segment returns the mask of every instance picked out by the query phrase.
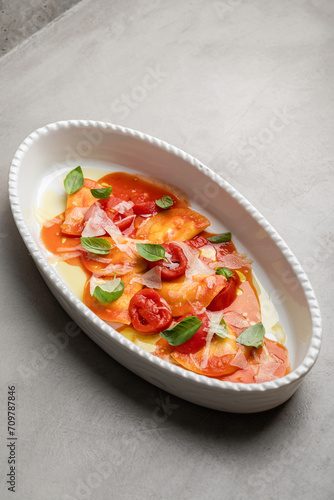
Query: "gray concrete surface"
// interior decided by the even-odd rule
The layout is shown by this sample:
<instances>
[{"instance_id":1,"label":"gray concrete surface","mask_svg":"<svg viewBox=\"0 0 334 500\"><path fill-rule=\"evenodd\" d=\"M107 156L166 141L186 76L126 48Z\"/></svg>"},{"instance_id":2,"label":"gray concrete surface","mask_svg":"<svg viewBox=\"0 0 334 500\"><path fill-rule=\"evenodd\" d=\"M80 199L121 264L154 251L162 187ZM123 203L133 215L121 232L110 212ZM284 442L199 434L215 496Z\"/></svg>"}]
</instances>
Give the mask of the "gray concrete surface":
<instances>
[{"instance_id":1,"label":"gray concrete surface","mask_svg":"<svg viewBox=\"0 0 334 500\"><path fill-rule=\"evenodd\" d=\"M0 0L0 56L6 53L38 31L65 12L81 0Z\"/></svg>"},{"instance_id":2,"label":"gray concrete surface","mask_svg":"<svg viewBox=\"0 0 334 500\"><path fill-rule=\"evenodd\" d=\"M84 0L0 59L1 301L1 313L0 418L2 442L0 447L1 499L39 500L108 499L218 499L327 500L333 498L333 375L334 344L331 324L333 288L333 231L334 105L333 24L334 5L331 0L233 1L208 2L203 0L182 2ZM280 408L254 416L225 414L192 405L158 390L118 365L82 333L50 357L46 345L56 342L70 320L50 293L34 265L14 225L7 200L7 179L10 162L19 144L31 131L49 122L72 118L107 120L147 132L190 152L227 179L263 213L295 252L309 276L319 301L324 323L323 345L319 360L294 397ZM7 385L17 384L17 493L8 492L6 483L7 461ZM157 75L155 88L145 89L145 76L154 69ZM144 89L138 98L137 86Z\"/></svg>"}]
</instances>

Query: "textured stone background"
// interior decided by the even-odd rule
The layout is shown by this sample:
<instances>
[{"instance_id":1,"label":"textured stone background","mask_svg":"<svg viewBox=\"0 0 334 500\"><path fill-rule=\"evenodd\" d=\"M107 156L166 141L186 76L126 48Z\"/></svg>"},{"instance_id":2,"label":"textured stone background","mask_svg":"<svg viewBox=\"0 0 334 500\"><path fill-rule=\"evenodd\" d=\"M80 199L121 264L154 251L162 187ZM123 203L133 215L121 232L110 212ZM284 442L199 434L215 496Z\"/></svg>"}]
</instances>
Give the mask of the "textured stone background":
<instances>
[{"instance_id":1,"label":"textured stone background","mask_svg":"<svg viewBox=\"0 0 334 500\"><path fill-rule=\"evenodd\" d=\"M5 54L18 44L40 30L81 0L0 0L0 55Z\"/></svg>"},{"instance_id":2,"label":"textured stone background","mask_svg":"<svg viewBox=\"0 0 334 500\"><path fill-rule=\"evenodd\" d=\"M83 0L76 5L72 2L2 2L1 17L2 35L0 66L0 197L1 220L0 241L1 310L0 417L0 498L25 500L184 499L211 499L328 500L333 498L334 347L332 329L334 278L333 266L334 72L334 3L330 0L266 0L178 1ZM82 333L50 358L46 347L64 332L70 320L42 280L17 231L10 214L7 191L8 170L15 151L28 134L47 123L73 118L104 120L141 130L182 148L218 172L257 207L287 242L308 274L320 304L324 327L323 346L318 362L295 395L281 407L259 415L237 415L221 413L196 406L169 395L135 376L109 357ZM16 495L7 491L6 406L7 384L17 383L18 401L18 478ZM138 96L150 71L158 72L157 85ZM280 115L280 130L272 126Z\"/></svg>"}]
</instances>

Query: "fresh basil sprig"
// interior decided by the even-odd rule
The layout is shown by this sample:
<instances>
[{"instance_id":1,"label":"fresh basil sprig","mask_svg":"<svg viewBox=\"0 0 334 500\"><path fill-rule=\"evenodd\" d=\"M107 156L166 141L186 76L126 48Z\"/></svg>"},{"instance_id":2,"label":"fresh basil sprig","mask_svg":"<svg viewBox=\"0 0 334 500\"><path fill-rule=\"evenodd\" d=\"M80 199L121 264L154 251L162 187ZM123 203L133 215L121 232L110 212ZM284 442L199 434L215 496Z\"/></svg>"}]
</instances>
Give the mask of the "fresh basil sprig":
<instances>
[{"instance_id":1,"label":"fresh basil sprig","mask_svg":"<svg viewBox=\"0 0 334 500\"><path fill-rule=\"evenodd\" d=\"M224 276L227 280L233 276L233 272L228 268L224 267L218 267L215 272L215 274Z\"/></svg>"},{"instance_id":2,"label":"fresh basil sprig","mask_svg":"<svg viewBox=\"0 0 334 500\"><path fill-rule=\"evenodd\" d=\"M106 285L96 286L92 295L101 302L104 303L108 303L116 300L123 294L125 285L124 281L117 279L106 283ZM113 289L113 284L115 285Z\"/></svg>"},{"instance_id":3,"label":"fresh basil sprig","mask_svg":"<svg viewBox=\"0 0 334 500\"><path fill-rule=\"evenodd\" d=\"M81 237L80 240L81 244L85 250L89 251L88 252L100 255L106 255L110 252L111 246L110 242L102 238L92 237Z\"/></svg>"},{"instance_id":4,"label":"fresh basil sprig","mask_svg":"<svg viewBox=\"0 0 334 500\"><path fill-rule=\"evenodd\" d=\"M98 199L105 199L109 198L112 191L112 187L110 186L108 187L97 189L90 189L92 196Z\"/></svg>"},{"instance_id":5,"label":"fresh basil sprig","mask_svg":"<svg viewBox=\"0 0 334 500\"><path fill-rule=\"evenodd\" d=\"M66 193L70 195L74 193L80 189L84 184L84 178L82 170L80 166L79 166L69 172L65 178L64 183L64 185Z\"/></svg>"},{"instance_id":6,"label":"fresh basil sprig","mask_svg":"<svg viewBox=\"0 0 334 500\"><path fill-rule=\"evenodd\" d=\"M218 234L207 238L207 240L211 242L212 243L219 243L226 242L231 240L231 232L227 232L227 233Z\"/></svg>"},{"instance_id":7,"label":"fresh basil sprig","mask_svg":"<svg viewBox=\"0 0 334 500\"><path fill-rule=\"evenodd\" d=\"M172 198L170 196L166 195L165 195L161 198L155 201L156 205L163 209L167 209L170 208L173 204L174 203Z\"/></svg>"},{"instance_id":8,"label":"fresh basil sprig","mask_svg":"<svg viewBox=\"0 0 334 500\"><path fill-rule=\"evenodd\" d=\"M144 243L136 243L136 247L139 254L142 257L146 260L151 261L149 262L154 262L162 259L168 262L168 261L165 256L165 249L162 245L158 244Z\"/></svg>"},{"instance_id":9,"label":"fresh basil sprig","mask_svg":"<svg viewBox=\"0 0 334 500\"><path fill-rule=\"evenodd\" d=\"M262 344L265 333L265 329L261 321L243 331L237 338L236 341L241 344L247 346L252 346L258 348Z\"/></svg>"},{"instance_id":10,"label":"fresh basil sprig","mask_svg":"<svg viewBox=\"0 0 334 500\"><path fill-rule=\"evenodd\" d=\"M185 318L173 326L160 333L160 334L170 345L174 346L178 346L184 343L193 337L193 336L199 329L202 325L202 321L195 316L190 316Z\"/></svg>"}]
</instances>

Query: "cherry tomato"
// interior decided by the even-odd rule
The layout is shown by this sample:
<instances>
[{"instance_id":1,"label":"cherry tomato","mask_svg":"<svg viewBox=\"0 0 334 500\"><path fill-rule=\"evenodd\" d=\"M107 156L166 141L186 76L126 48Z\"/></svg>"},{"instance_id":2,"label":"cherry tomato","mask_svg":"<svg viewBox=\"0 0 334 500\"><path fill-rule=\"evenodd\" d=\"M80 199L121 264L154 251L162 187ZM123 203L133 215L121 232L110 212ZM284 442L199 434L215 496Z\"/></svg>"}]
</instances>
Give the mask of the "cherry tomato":
<instances>
[{"instance_id":1,"label":"cherry tomato","mask_svg":"<svg viewBox=\"0 0 334 500\"><path fill-rule=\"evenodd\" d=\"M193 337L184 343L180 345L175 347L175 350L183 354L187 354L194 353L198 351L205 346L208 332L209 322L208 316L205 312L204 313L195 315L202 321L202 325L199 329L193 336ZM179 321L185 318L194 315L192 314L187 314L179 319Z\"/></svg>"},{"instance_id":2,"label":"cherry tomato","mask_svg":"<svg viewBox=\"0 0 334 500\"><path fill-rule=\"evenodd\" d=\"M137 203L133 206L133 210L136 215L154 215L158 213L157 205L153 202L143 202L141 203Z\"/></svg>"},{"instance_id":3,"label":"cherry tomato","mask_svg":"<svg viewBox=\"0 0 334 500\"><path fill-rule=\"evenodd\" d=\"M229 278L225 286L215 297L211 302L207 308L210 311L219 311L224 309L230 305L236 299L236 295L237 289L240 284L240 279L236 271L233 271L233 277Z\"/></svg>"},{"instance_id":4,"label":"cherry tomato","mask_svg":"<svg viewBox=\"0 0 334 500\"><path fill-rule=\"evenodd\" d=\"M133 196L131 200L134 203L133 210L136 215L154 215L158 213L158 208L154 200L150 197L148 193L143 193L141 194L137 194Z\"/></svg>"},{"instance_id":5,"label":"cherry tomato","mask_svg":"<svg viewBox=\"0 0 334 500\"><path fill-rule=\"evenodd\" d=\"M120 231L123 231L128 228L131 224L134 218L133 216L134 214L133 208L128 209L122 214L113 209L113 208L123 201L121 198L117 198L111 195L109 198L101 203L103 206L108 216L115 225L119 227Z\"/></svg>"},{"instance_id":6,"label":"cherry tomato","mask_svg":"<svg viewBox=\"0 0 334 500\"><path fill-rule=\"evenodd\" d=\"M162 245L165 249L167 253L171 254L171 257L168 262L162 259L154 262L147 262L150 269L157 266L161 268L161 278L167 281L173 280L181 276L185 273L187 265L187 259L183 251L175 242L169 242ZM178 266L174 268L169 266L172 264L178 264Z\"/></svg>"},{"instance_id":7,"label":"cherry tomato","mask_svg":"<svg viewBox=\"0 0 334 500\"><path fill-rule=\"evenodd\" d=\"M158 292L150 288L146 288L136 293L132 298L129 305L129 312L133 327L138 331L145 334L150 334L150 333L163 331L169 327L172 321L172 316L170 308L163 298L159 294Z\"/></svg>"}]
</instances>

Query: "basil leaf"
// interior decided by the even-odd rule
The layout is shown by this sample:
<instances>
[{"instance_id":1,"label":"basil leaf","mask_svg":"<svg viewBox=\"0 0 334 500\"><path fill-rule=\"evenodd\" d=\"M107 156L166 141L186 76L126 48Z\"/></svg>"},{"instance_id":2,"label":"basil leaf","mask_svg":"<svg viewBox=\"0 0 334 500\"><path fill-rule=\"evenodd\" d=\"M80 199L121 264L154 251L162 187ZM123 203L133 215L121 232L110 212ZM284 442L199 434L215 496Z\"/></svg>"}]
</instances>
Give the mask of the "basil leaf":
<instances>
[{"instance_id":1,"label":"basil leaf","mask_svg":"<svg viewBox=\"0 0 334 500\"><path fill-rule=\"evenodd\" d=\"M110 185L109 187L97 189L90 189L92 196L98 199L105 199L109 198L112 191L112 187Z\"/></svg>"},{"instance_id":2,"label":"basil leaf","mask_svg":"<svg viewBox=\"0 0 334 500\"><path fill-rule=\"evenodd\" d=\"M231 233L229 232L225 233L224 233L212 236L206 239L212 243L217 243L226 242L231 240Z\"/></svg>"},{"instance_id":3,"label":"basil leaf","mask_svg":"<svg viewBox=\"0 0 334 500\"><path fill-rule=\"evenodd\" d=\"M170 196L166 195L165 195L161 198L155 201L156 205L163 209L167 209L170 208L173 204L174 203L172 198Z\"/></svg>"},{"instance_id":4,"label":"basil leaf","mask_svg":"<svg viewBox=\"0 0 334 500\"><path fill-rule=\"evenodd\" d=\"M92 253L100 255L106 255L110 252L111 246L111 244L106 240L102 238L92 237L82 237L81 236L80 241L84 249Z\"/></svg>"},{"instance_id":5,"label":"basil leaf","mask_svg":"<svg viewBox=\"0 0 334 500\"><path fill-rule=\"evenodd\" d=\"M100 286L96 286L93 293L93 296L101 302L104 303L108 303L114 301L120 297L123 293L124 291L125 283L121 280L114 289L115 290L109 291L105 290L101 287L105 285Z\"/></svg>"},{"instance_id":6,"label":"basil leaf","mask_svg":"<svg viewBox=\"0 0 334 500\"><path fill-rule=\"evenodd\" d=\"M227 280L233 276L233 272L229 269L224 267L218 267L215 272L215 274L220 275L221 275L227 278Z\"/></svg>"},{"instance_id":7,"label":"basil leaf","mask_svg":"<svg viewBox=\"0 0 334 500\"><path fill-rule=\"evenodd\" d=\"M261 321L243 331L237 338L236 341L241 344L247 346L252 346L258 348L262 344L265 333L265 329Z\"/></svg>"},{"instance_id":8,"label":"basil leaf","mask_svg":"<svg viewBox=\"0 0 334 500\"><path fill-rule=\"evenodd\" d=\"M78 167L69 172L65 178L64 183L64 185L66 193L70 195L74 193L80 189L84 184L84 178L82 170L80 166L78 166Z\"/></svg>"},{"instance_id":9,"label":"basil leaf","mask_svg":"<svg viewBox=\"0 0 334 500\"><path fill-rule=\"evenodd\" d=\"M202 325L202 321L195 316L191 316L185 318L179 322L175 325L160 333L160 334L170 345L174 346L178 346L184 343L193 337L193 336L199 329Z\"/></svg>"},{"instance_id":10,"label":"basil leaf","mask_svg":"<svg viewBox=\"0 0 334 500\"><path fill-rule=\"evenodd\" d=\"M219 330L215 331L215 334L220 337L222 338L226 338L228 335L227 336L228 330L227 325L224 319L225 318L222 318L219 325Z\"/></svg>"},{"instance_id":11,"label":"basil leaf","mask_svg":"<svg viewBox=\"0 0 334 500\"><path fill-rule=\"evenodd\" d=\"M167 262L169 261L165 258L165 249L162 245L158 244L144 243L136 243L136 247L138 252L140 256L147 260L151 262L157 261L163 259Z\"/></svg>"}]
</instances>

